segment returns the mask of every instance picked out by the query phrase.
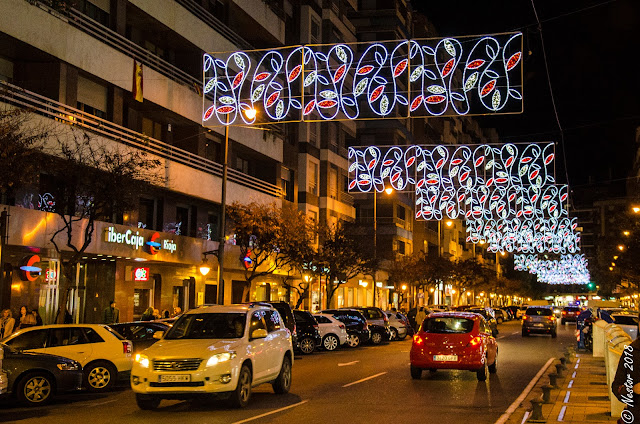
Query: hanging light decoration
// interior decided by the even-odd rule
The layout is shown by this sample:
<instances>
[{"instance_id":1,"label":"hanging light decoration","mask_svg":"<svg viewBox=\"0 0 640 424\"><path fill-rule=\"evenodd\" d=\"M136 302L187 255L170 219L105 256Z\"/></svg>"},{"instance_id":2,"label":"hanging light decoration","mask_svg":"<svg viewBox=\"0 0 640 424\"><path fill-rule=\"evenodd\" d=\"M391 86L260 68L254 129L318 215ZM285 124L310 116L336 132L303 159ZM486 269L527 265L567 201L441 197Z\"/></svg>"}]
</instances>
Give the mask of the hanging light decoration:
<instances>
[{"instance_id":1,"label":"hanging light decoration","mask_svg":"<svg viewBox=\"0 0 640 424\"><path fill-rule=\"evenodd\" d=\"M514 255L514 269L520 271L527 271L532 274L536 274L539 282L551 284L586 284L590 282L590 277L587 260L583 254L575 255L562 255L559 260L540 259L537 255Z\"/></svg>"}]
</instances>

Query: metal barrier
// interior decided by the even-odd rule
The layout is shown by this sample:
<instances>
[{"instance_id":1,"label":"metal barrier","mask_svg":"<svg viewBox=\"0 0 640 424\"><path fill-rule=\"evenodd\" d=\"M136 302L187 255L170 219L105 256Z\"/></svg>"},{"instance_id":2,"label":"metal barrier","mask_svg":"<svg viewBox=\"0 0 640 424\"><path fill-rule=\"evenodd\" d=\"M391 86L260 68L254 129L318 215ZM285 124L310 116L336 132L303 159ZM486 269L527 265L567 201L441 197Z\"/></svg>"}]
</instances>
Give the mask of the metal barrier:
<instances>
[{"instance_id":1,"label":"metal barrier","mask_svg":"<svg viewBox=\"0 0 640 424\"><path fill-rule=\"evenodd\" d=\"M603 348L604 352L607 382L609 393L612 417L620 417L623 410L624 410L625 404L619 401L612 392L611 385L616 373L617 367L625 346L630 345L632 341L628 334L616 324L607 324L604 328ZM594 353L595 351L596 341L594 337Z\"/></svg>"},{"instance_id":2,"label":"metal barrier","mask_svg":"<svg viewBox=\"0 0 640 424\"><path fill-rule=\"evenodd\" d=\"M605 337L605 328L608 324L602 320L598 320L592 325L593 337L593 357L605 357L605 343L604 345Z\"/></svg>"}]
</instances>

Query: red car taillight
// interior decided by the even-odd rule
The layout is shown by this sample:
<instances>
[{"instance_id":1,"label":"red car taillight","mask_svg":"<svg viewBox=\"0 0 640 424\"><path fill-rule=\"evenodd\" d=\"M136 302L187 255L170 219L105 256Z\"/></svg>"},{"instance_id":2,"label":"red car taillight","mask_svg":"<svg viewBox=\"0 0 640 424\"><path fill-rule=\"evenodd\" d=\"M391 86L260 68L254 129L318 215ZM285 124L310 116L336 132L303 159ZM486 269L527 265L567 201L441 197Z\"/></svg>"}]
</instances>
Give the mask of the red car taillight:
<instances>
[{"instance_id":1,"label":"red car taillight","mask_svg":"<svg viewBox=\"0 0 640 424\"><path fill-rule=\"evenodd\" d=\"M523 315L522 318L524 320L526 320L530 318L526 315Z\"/></svg>"},{"instance_id":2,"label":"red car taillight","mask_svg":"<svg viewBox=\"0 0 640 424\"><path fill-rule=\"evenodd\" d=\"M344 329L345 327L345 325L344 324L339 324L338 326L340 329Z\"/></svg>"},{"instance_id":3,"label":"red car taillight","mask_svg":"<svg viewBox=\"0 0 640 424\"><path fill-rule=\"evenodd\" d=\"M556 319L554 316L550 316L549 315L548 320L553 321Z\"/></svg>"},{"instance_id":4,"label":"red car taillight","mask_svg":"<svg viewBox=\"0 0 640 424\"><path fill-rule=\"evenodd\" d=\"M481 344L482 342L482 338L479 336L477 336L472 338L467 346L475 347Z\"/></svg>"},{"instance_id":5,"label":"red car taillight","mask_svg":"<svg viewBox=\"0 0 640 424\"><path fill-rule=\"evenodd\" d=\"M562 315L566 315L568 313L566 311L562 311Z\"/></svg>"},{"instance_id":6,"label":"red car taillight","mask_svg":"<svg viewBox=\"0 0 640 424\"><path fill-rule=\"evenodd\" d=\"M417 334L413 336L413 343L416 345L421 345L424 343L424 339L419 335Z\"/></svg>"},{"instance_id":7,"label":"red car taillight","mask_svg":"<svg viewBox=\"0 0 640 424\"><path fill-rule=\"evenodd\" d=\"M123 353L128 354L128 353L132 353L132 343L129 341L124 341L122 342L123 346Z\"/></svg>"}]
</instances>

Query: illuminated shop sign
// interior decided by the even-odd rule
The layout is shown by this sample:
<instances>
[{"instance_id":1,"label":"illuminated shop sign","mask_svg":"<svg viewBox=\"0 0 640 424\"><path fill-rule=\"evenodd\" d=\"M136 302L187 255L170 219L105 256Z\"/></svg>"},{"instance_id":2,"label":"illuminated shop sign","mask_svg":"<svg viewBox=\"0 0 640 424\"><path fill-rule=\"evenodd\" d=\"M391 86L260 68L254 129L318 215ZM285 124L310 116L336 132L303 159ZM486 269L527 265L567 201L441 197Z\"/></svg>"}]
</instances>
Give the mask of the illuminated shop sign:
<instances>
[{"instance_id":1,"label":"illuminated shop sign","mask_svg":"<svg viewBox=\"0 0 640 424\"><path fill-rule=\"evenodd\" d=\"M133 280L136 281L148 281L149 279L149 268L143 267L138 267L140 268L135 268L133 271Z\"/></svg>"},{"instance_id":2,"label":"illuminated shop sign","mask_svg":"<svg viewBox=\"0 0 640 424\"><path fill-rule=\"evenodd\" d=\"M37 255L35 255L24 257L22 265L18 268L21 270L20 277L22 281L35 281L40 274L43 269L34 265L40 262L40 257Z\"/></svg>"},{"instance_id":3,"label":"illuminated shop sign","mask_svg":"<svg viewBox=\"0 0 640 424\"><path fill-rule=\"evenodd\" d=\"M130 229L120 233L115 227L107 227L104 240L109 243L113 243L131 246L135 250L142 248L148 253L155 256L161 250L165 250L173 254L177 249L177 244L172 240L160 240L160 233L156 232L146 241L144 236L140 234L140 231L135 231Z\"/></svg>"}]
</instances>

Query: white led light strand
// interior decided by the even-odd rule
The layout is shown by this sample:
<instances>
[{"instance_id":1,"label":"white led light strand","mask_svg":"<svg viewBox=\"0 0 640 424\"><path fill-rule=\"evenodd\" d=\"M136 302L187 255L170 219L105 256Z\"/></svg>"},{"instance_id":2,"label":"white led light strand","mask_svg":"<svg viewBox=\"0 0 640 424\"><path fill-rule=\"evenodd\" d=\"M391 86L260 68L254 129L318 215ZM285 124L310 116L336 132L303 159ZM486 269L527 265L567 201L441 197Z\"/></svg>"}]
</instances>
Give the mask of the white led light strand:
<instances>
[{"instance_id":1,"label":"white led light strand","mask_svg":"<svg viewBox=\"0 0 640 424\"><path fill-rule=\"evenodd\" d=\"M589 283L590 279L587 260L583 254L577 255L562 255L560 260L555 260L541 259L536 255L514 255L514 269L520 271L526 271L537 275L538 281L550 284L585 284Z\"/></svg>"},{"instance_id":2,"label":"white led light strand","mask_svg":"<svg viewBox=\"0 0 640 424\"><path fill-rule=\"evenodd\" d=\"M368 45L349 44L294 46L273 50L205 54L203 60L203 125L215 118L216 125L253 124L257 118L246 118L240 111L259 109L260 123L308 120L360 119L498 113L522 112L522 33L507 33L489 36L434 39L419 39L379 42Z\"/></svg>"}]
</instances>

